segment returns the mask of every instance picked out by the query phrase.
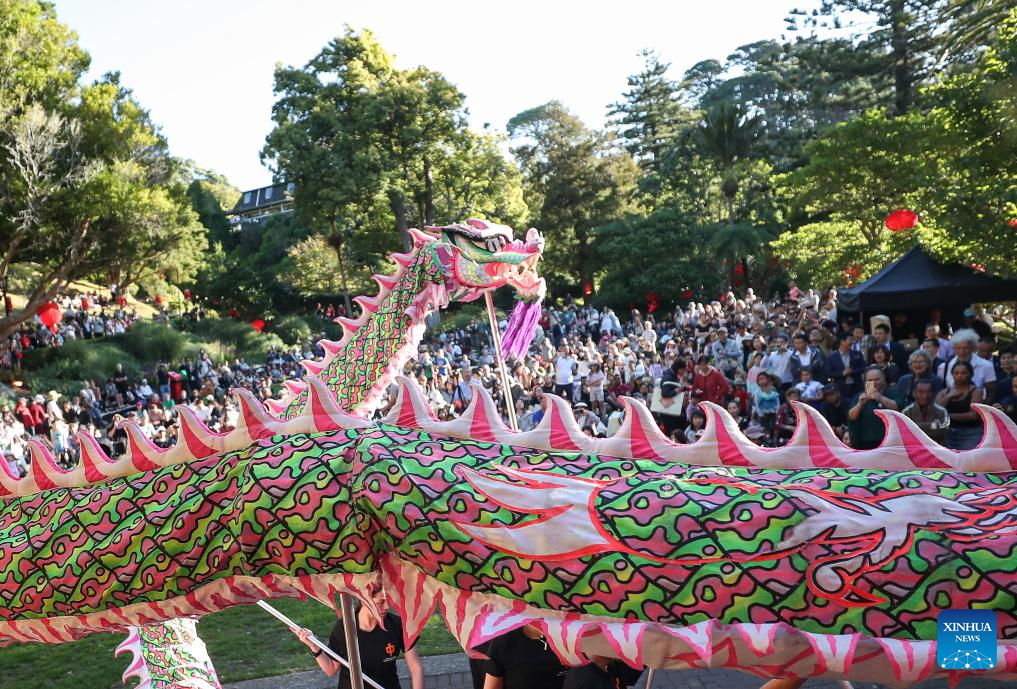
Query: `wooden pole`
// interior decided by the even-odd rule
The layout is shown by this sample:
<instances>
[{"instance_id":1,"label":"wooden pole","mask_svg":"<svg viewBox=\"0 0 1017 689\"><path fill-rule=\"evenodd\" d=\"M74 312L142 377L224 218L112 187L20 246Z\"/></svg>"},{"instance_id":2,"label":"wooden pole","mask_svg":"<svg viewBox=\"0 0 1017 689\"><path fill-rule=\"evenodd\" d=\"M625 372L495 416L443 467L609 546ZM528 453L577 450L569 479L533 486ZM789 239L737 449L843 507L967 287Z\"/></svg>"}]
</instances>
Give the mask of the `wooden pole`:
<instances>
[{"instance_id":1,"label":"wooden pole","mask_svg":"<svg viewBox=\"0 0 1017 689\"><path fill-rule=\"evenodd\" d=\"M502 389L507 411L507 415L510 428L514 431L519 431L511 391L511 386L506 363L502 352L501 335L498 324L491 291L485 291L485 298L489 322L495 349L495 357L500 376Z\"/></svg>"}]
</instances>

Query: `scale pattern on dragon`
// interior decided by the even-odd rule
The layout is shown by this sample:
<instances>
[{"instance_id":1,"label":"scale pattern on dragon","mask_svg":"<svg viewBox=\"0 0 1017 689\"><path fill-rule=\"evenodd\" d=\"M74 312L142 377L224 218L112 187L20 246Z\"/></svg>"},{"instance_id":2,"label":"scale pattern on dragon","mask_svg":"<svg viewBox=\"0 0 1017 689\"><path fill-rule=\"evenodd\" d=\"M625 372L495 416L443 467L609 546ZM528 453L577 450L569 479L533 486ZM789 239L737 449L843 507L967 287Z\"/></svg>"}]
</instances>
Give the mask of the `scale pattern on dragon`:
<instances>
[{"instance_id":1,"label":"scale pattern on dragon","mask_svg":"<svg viewBox=\"0 0 1017 689\"><path fill-rule=\"evenodd\" d=\"M798 429L787 447L763 450L747 440L724 410L709 404L706 435L694 445L671 444L640 401L626 400L626 418L618 434L603 440L582 435L565 401L549 395L549 411L535 430L515 433L502 424L493 400L478 386L468 409L455 422L436 421L412 380L399 379L399 400L384 421L372 423L340 402L331 379L312 374L270 413L245 390L235 391L244 412L242 425L220 437L189 416L174 450L158 451L129 423L130 453L114 463L89 444L82 468L63 474L41 446L35 446L32 474L20 481L0 473L0 643L69 641L82 635L195 616L266 598L311 596L330 603L338 592L349 592L371 605L366 589L379 570L411 641L436 609L465 649L526 623L538 624L563 661L577 665L592 653L616 656L636 666L680 668L730 667L768 677L823 677L877 681L903 686L937 675L960 678L965 671L940 669L935 662L935 617L945 607L995 609L1001 634L995 666L981 675L1017 679L1017 427L996 409L979 406L986 434L977 449L956 453L932 443L906 416L882 411L888 434L880 448L861 452L844 447L815 409L798 404ZM535 287L531 264L511 273ZM448 243L445 232L417 240ZM454 241L490 242L463 234Z\"/></svg>"}]
</instances>

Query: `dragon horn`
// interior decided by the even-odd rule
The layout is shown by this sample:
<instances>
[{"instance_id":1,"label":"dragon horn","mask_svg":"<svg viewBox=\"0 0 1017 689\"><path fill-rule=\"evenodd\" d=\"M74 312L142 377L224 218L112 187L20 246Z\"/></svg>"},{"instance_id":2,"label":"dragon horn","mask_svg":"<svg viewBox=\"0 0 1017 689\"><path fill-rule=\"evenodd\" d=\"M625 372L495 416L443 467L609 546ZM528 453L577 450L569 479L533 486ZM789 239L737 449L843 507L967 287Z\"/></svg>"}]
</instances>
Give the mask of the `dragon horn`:
<instances>
[{"instance_id":1,"label":"dragon horn","mask_svg":"<svg viewBox=\"0 0 1017 689\"><path fill-rule=\"evenodd\" d=\"M432 415L430 408L416 382L405 376L399 375L395 377L398 386L398 390L396 402L386 418L387 422L400 426L432 431L436 430L439 424Z\"/></svg>"},{"instance_id":2,"label":"dragon horn","mask_svg":"<svg viewBox=\"0 0 1017 689\"><path fill-rule=\"evenodd\" d=\"M28 474L29 483L34 483L41 490L46 490L80 485L81 481L75 484L73 473L84 473L79 471L73 472L64 471L57 466L52 455L46 446L37 440L32 439L27 442L31 458L31 463Z\"/></svg>"},{"instance_id":3,"label":"dragon horn","mask_svg":"<svg viewBox=\"0 0 1017 689\"><path fill-rule=\"evenodd\" d=\"M128 439L126 458L140 471L146 471L170 464L167 457L169 449L159 448L145 435L140 427L135 422L123 420L117 426L125 431Z\"/></svg>"},{"instance_id":4,"label":"dragon horn","mask_svg":"<svg viewBox=\"0 0 1017 689\"><path fill-rule=\"evenodd\" d=\"M350 415L341 409L331 392L321 380L314 378L308 378L309 400L305 405L303 415L309 415L315 431L321 432L353 428L362 428L371 424L367 420Z\"/></svg>"}]
</instances>

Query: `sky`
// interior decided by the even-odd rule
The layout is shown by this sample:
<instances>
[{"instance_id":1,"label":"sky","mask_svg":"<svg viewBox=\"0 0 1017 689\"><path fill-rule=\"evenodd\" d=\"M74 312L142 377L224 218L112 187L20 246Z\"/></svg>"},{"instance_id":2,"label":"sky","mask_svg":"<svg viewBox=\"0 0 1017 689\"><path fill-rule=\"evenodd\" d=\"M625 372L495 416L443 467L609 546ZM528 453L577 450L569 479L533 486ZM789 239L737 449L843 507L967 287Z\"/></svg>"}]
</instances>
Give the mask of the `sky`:
<instances>
[{"instance_id":1,"label":"sky","mask_svg":"<svg viewBox=\"0 0 1017 689\"><path fill-rule=\"evenodd\" d=\"M167 137L173 154L225 175L237 188L248 189L271 183L271 172L261 165L258 155L271 128L273 73L276 64L302 66L348 24L356 29L370 28L401 69L422 65L440 72L464 93L472 127L479 130L486 124L501 132L512 115L555 98L561 101L593 128L604 126L608 105L619 100L626 87L626 78L641 68L640 50L651 47L671 66L670 76L676 79L697 62L710 58L722 60L737 47L757 40L781 37L789 9L815 7L819 0L634 0L599 1L517 0L512 3L390 0L386 2L297 0L286 2L215 0L177 0L173 3L126 0L55 0L57 17L78 32L80 44L92 55L91 78L116 69Z\"/></svg>"}]
</instances>

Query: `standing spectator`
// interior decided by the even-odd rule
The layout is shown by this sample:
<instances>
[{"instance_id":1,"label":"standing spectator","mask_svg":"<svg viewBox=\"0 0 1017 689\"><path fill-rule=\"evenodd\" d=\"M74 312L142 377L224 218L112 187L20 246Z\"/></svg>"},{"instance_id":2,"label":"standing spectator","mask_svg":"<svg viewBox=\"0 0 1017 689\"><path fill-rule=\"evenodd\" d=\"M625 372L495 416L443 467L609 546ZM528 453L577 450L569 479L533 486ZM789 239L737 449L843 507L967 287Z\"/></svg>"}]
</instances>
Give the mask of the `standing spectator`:
<instances>
[{"instance_id":1,"label":"standing spectator","mask_svg":"<svg viewBox=\"0 0 1017 689\"><path fill-rule=\"evenodd\" d=\"M842 332L838 337L837 349L826 358L826 374L830 381L838 387L842 396L846 399L852 398L861 388L861 376L865 365L862 353L854 348L852 336Z\"/></svg>"},{"instance_id":2,"label":"standing spectator","mask_svg":"<svg viewBox=\"0 0 1017 689\"><path fill-rule=\"evenodd\" d=\"M800 370L801 380L792 389L796 390L801 401L814 406L823 400L823 385L819 382L813 379L812 373L812 369L807 367Z\"/></svg>"},{"instance_id":3,"label":"standing spectator","mask_svg":"<svg viewBox=\"0 0 1017 689\"><path fill-rule=\"evenodd\" d=\"M764 364L774 383L782 390L791 386L793 379L791 368L792 353L788 348L786 335L777 335L773 339L770 352L767 356Z\"/></svg>"},{"instance_id":4,"label":"standing spectator","mask_svg":"<svg viewBox=\"0 0 1017 689\"><path fill-rule=\"evenodd\" d=\"M971 449L977 446L983 435L982 423L980 417L970 405L983 402L982 392L973 381L974 368L969 361L955 360L951 369L952 383L938 394L937 402L949 411L950 423L946 438L946 446L955 450ZM953 343L958 352L957 357L962 355L957 343Z\"/></svg>"},{"instance_id":5,"label":"standing spectator","mask_svg":"<svg viewBox=\"0 0 1017 689\"><path fill-rule=\"evenodd\" d=\"M902 344L892 339L890 328L886 323L877 323L873 330L873 343L868 353L868 360L870 364L875 363L874 354L877 349L884 349L888 355L888 361L906 361L907 353Z\"/></svg>"},{"instance_id":6,"label":"standing spectator","mask_svg":"<svg viewBox=\"0 0 1017 689\"><path fill-rule=\"evenodd\" d=\"M952 421L946 408L935 402L934 387L932 381L928 379L918 379L912 389L914 401L904 409L902 413L917 424L931 439L938 443L943 444Z\"/></svg>"},{"instance_id":7,"label":"standing spectator","mask_svg":"<svg viewBox=\"0 0 1017 689\"><path fill-rule=\"evenodd\" d=\"M925 333L925 340L934 340L937 342L939 355L944 361L952 357L954 353L950 342L941 336L941 330L939 324L935 323L930 323L926 326Z\"/></svg>"},{"instance_id":8,"label":"standing spectator","mask_svg":"<svg viewBox=\"0 0 1017 689\"><path fill-rule=\"evenodd\" d=\"M601 416L606 416L606 411L604 389L605 375L601 370L600 362L594 361L589 365L590 371L586 380L590 404L594 411Z\"/></svg>"},{"instance_id":9,"label":"standing spectator","mask_svg":"<svg viewBox=\"0 0 1017 689\"><path fill-rule=\"evenodd\" d=\"M946 387L953 387L953 370L956 364L962 362L968 363L973 373L971 381L979 390L982 398L991 402L994 398L996 382L995 367L989 362L974 355L978 342L978 335L973 329L961 329L954 333L951 342L955 355L939 368L939 376L944 380Z\"/></svg>"},{"instance_id":10,"label":"standing spectator","mask_svg":"<svg viewBox=\"0 0 1017 689\"><path fill-rule=\"evenodd\" d=\"M554 393L569 401L573 400L573 385L575 380L575 376L578 371L578 362L571 355L571 349L568 344L562 344L559 349L559 353L554 362L555 382Z\"/></svg>"},{"instance_id":11,"label":"standing spectator","mask_svg":"<svg viewBox=\"0 0 1017 689\"><path fill-rule=\"evenodd\" d=\"M30 407L33 431L34 435L41 437L47 437L49 430L49 421L45 406L46 399L40 394L35 396Z\"/></svg>"},{"instance_id":12,"label":"standing spectator","mask_svg":"<svg viewBox=\"0 0 1017 689\"><path fill-rule=\"evenodd\" d=\"M889 394L883 371L877 367L869 367L865 373L865 389L856 396L848 413L848 427L852 448L857 449L874 449L880 445L884 436L884 423L875 413L877 409L900 410L900 404Z\"/></svg>"},{"instance_id":13,"label":"standing spectator","mask_svg":"<svg viewBox=\"0 0 1017 689\"><path fill-rule=\"evenodd\" d=\"M732 378L740 363L742 355L742 348L739 342L728 337L728 329L722 327L717 330L717 339L710 346L710 352L717 367L721 369L727 378Z\"/></svg>"},{"instance_id":14,"label":"standing spectator","mask_svg":"<svg viewBox=\"0 0 1017 689\"><path fill-rule=\"evenodd\" d=\"M709 357L705 354L699 356L693 379L693 387L701 401L722 405L729 391L729 383L727 378L716 368L709 363Z\"/></svg>"},{"instance_id":15,"label":"standing spectator","mask_svg":"<svg viewBox=\"0 0 1017 689\"><path fill-rule=\"evenodd\" d=\"M819 349L810 345L807 337L804 332L800 331L793 336L793 349L790 362L790 372L794 382L800 381L802 372L808 369L811 373L811 379L821 385L821 380L825 374L825 362Z\"/></svg>"},{"instance_id":16,"label":"standing spectator","mask_svg":"<svg viewBox=\"0 0 1017 689\"><path fill-rule=\"evenodd\" d=\"M780 403L780 393L773 384L771 376L764 371L758 374L757 389L753 396L753 411L752 420L759 424L764 430L768 441L772 444L775 440L776 418Z\"/></svg>"},{"instance_id":17,"label":"standing spectator","mask_svg":"<svg viewBox=\"0 0 1017 689\"><path fill-rule=\"evenodd\" d=\"M879 367L883 372L888 385L892 386L896 384L900 376L900 370L896 363L890 359L889 348L877 347L872 350L871 356L872 358L872 365Z\"/></svg>"},{"instance_id":18,"label":"standing spectator","mask_svg":"<svg viewBox=\"0 0 1017 689\"><path fill-rule=\"evenodd\" d=\"M1017 375L1009 379L1010 385L1006 395L997 403L992 406L1003 411L1012 420L1017 422Z\"/></svg>"}]
</instances>

